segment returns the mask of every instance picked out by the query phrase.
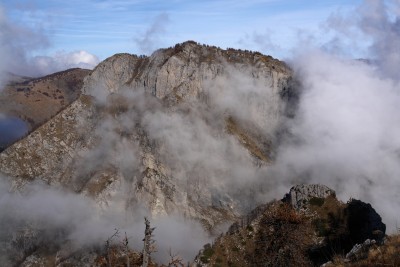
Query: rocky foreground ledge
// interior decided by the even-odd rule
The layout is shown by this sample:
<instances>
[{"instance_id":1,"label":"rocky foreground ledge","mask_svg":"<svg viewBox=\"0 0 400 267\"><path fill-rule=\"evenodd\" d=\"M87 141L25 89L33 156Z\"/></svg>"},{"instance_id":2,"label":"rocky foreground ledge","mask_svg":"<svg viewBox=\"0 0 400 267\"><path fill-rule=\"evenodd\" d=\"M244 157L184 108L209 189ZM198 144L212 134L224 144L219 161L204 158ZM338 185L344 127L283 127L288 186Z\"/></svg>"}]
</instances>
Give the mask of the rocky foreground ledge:
<instances>
[{"instance_id":1,"label":"rocky foreground ledge","mask_svg":"<svg viewBox=\"0 0 400 267\"><path fill-rule=\"evenodd\" d=\"M387 240L385 236L386 227L378 213L374 210L370 204L352 198L346 203L339 201L336 197L335 191L323 185L313 184L311 185L297 185L291 188L289 193L280 201L274 201L258 207L239 221L233 224L226 233L217 238L213 245L207 244L195 260L197 266L338 266L344 264L357 266L362 261L368 260L369 254L380 249L384 252ZM363 262L364 266L369 266L368 263Z\"/></svg>"}]
</instances>

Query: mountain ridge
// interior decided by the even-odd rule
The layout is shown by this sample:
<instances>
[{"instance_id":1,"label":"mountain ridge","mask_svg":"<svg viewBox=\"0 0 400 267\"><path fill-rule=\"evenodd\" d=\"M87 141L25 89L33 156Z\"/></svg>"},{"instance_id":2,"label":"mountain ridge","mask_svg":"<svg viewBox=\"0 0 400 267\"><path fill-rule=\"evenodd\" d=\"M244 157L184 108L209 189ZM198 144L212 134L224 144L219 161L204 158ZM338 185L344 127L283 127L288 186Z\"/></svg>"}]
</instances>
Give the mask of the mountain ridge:
<instances>
[{"instance_id":1,"label":"mountain ridge","mask_svg":"<svg viewBox=\"0 0 400 267\"><path fill-rule=\"evenodd\" d=\"M262 177L273 159L277 136L286 114L289 93L295 90L292 86L292 72L284 63L258 53L209 47L192 42L187 42L171 48L158 50L148 57L125 54L117 54L103 61L83 79L82 92L76 100L27 136L0 153L0 172L11 179L11 191L22 194L30 184L43 183L92 200L96 203L96 212L103 214L113 210L132 215L143 209L153 218L180 216L188 220L196 220L207 232L214 233L221 226L233 221L256 205L265 201L262 190L270 190ZM249 181L254 181L260 185L253 187Z\"/></svg>"},{"instance_id":2,"label":"mountain ridge","mask_svg":"<svg viewBox=\"0 0 400 267\"><path fill-rule=\"evenodd\" d=\"M119 117L118 113L136 109L136 106L124 106L118 98L116 93L121 89L122 94L143 90L148 96L144 96L142 100L147 102L151 94L157 98L149 102L161 109L166 105L166 112L173 112L177 105L188 108L185 102L202 101L205 87L220 76L229 75L231 67L236 74L236 68L243 72L247 72L250 78L246 78L245 83L250 80L257 88L259 81L273 88L271 95L274 112L281 112L284 104L280 99L279 89L289 85L285 80L290 78L290 72L286 65L269 57L262 56L259 54L233 50L223 50L198 45L193 42L187 42L165 50L158 50L151 56L146 58L124 54L118 54L103 61L84 79L84 84L82 89L83 95L70 106L25 139L20 141L5 151L0 155L0 168L2 172L10 176L14 176L17 186L24 184L23 179L31 180L35 176L51 184L67 184L71 188L71 181L80 179L71 174L77 166L64 168L70 164L79 164L77 159L73 162L74 155L84 154L86 150L101 139L83 137L82 132L89 131L103 120L101 114L109 118L107 111L118 110L110 116ZM171 171L165 164L155 163L160 160L155 151L146 145L154 153L141 152L145 166L143 175L152 179L157 176L164 177L163 183L166 187L156 194L162 196L162 213L172 208L168 208L170 201L167 196L175 191L173 185L169 184L167 177ZM242 131L242 134L233 134L236 138L240 135L243 143L253 142L253 151L249 154L257 155L254 160L266 160L268 147L255 145L254 138ZM20 155L24 146L37 147L39 152L34 155L38 162ZM233 113L230 122L230 132L237 131L242 118ZM100 190L94 194L99 196L106 192L100 189L99 184L108 185L106 176L98 174L104 178L92 178L99 181L91 185ZM118 169L112 167L104 173L113 173L110 182L118 180ZM275 130L279 114L275 113L271 119L272 127L271 133ZM134 141L148 138L137 133L132 135ZM277 64L275 68L269 68L265 63L268 59ZM269 107L262 103L261 110L265 113L271 113ZM248 55L241 64L235 55ZM225 122L222 117L219 131L225 132ZM223 62L227 54L231 56L233 64ZM209 59L219 63L204 62L205 56L212 54ZM40 144L48 147L50 151L40 152ZM157 210L158 201L153 200L153 209ZM143 140L138 142L141 147L149 141ZM254 67L246 68L249 62L254 62ZM78 185L74 185L76 191L82 192ZM138 182L139 189L146 183ZM48 153L55 153L53 157L48 158ZM70 127L79 121L81 126L74 126ZM86 95L94 95L94 101ZM107 106L105 114L102 105ZM256 116L258 111L251 110ZM125 127L119 123L119 128ZM137 148L137 143L131 145ZM276 70L283 70L282 74ZM265 119L259 119L256 123ZM92 189L86 189L93 193ZM147 112L142 110L138 113ZM207 51L212 48L212 52Z\"/></svg>"}]
</instances>

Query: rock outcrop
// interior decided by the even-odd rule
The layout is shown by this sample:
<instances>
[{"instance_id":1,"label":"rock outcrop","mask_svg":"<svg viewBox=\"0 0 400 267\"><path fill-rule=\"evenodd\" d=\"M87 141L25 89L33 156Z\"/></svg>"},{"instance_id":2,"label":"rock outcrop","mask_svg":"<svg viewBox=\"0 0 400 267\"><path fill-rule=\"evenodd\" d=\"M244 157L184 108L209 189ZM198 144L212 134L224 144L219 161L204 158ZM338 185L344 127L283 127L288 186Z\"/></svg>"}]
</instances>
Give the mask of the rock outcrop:
<instances>
[{"instance_id":1,"label":"rock outcrop","mask_svg":"<svg viewBox=\"0 0 400 267\"><path fill-rule=\"evenodd\" d=\"M216 239L212 245L206 244L194 261L199 266L318 266L343 266L333 264L333 260L342 258L342 262L356 262L367 257L369 249L383 243L372 239L368 239L372 229L380 228L384 236L385 228L370 204L357 200L351 200L346 204L338 201L334 195L334 191L324 185L298 185L291 188L290 193L281 201L273 201L258 207L232 225L227 232ZM293 200L307 200L301 205L302 209L288 200L288 195L299 196ZM359 242L353 237L362 232L364 241ZM371 225L371 218L375 218L375 227L365 229L365 225ZM355 216L360 219L357 223L357 227L353 226ZM320 201L311 201L317 196ZM354 213L350 215L349 210Z\"/></svg>"},{"instance_id":2,"label":"rock outcrop","mask_svg":"<svg viewBox=\"0 0 400 267\"><path fill-rule=\"evenodd\" d=\"M376 244L376 241L374 240L367 239L361 244L357 244L346 254L345 258L350 261L356 261L362 259L367 258L369 249L374 245Z\"/></svg>"},{"instance_id":3,"label":"rock outcrop","mask_svg":"<svg viewBox=\"0 0 400 267\"><path fill-rule=\"evenodd\" d=\"M331 189L324 185L316 184L310 184L306 185L297 185L291 188L289 193L285 195L283 201L291 204L296 210L300 210L307 206L312 202L319 202L329 196L335 196L335 191Z\"/></svg>"},{"instance_id":4,"label":"rock outcrop","mask_svg":"<svg viewBox=\"0 0 400 267\"><path fill-rule=\"evenodd\" d=\"M368 239L372 239L382 244L386 229L386 225L382 221L381 217L372 207L369 203L365 203L359 200L353 199L347 203L347 206L344 212L347 216L348 227L351 234L350 235L351 240L357 243L361 243Z\"/></svg>"}]
</instances>

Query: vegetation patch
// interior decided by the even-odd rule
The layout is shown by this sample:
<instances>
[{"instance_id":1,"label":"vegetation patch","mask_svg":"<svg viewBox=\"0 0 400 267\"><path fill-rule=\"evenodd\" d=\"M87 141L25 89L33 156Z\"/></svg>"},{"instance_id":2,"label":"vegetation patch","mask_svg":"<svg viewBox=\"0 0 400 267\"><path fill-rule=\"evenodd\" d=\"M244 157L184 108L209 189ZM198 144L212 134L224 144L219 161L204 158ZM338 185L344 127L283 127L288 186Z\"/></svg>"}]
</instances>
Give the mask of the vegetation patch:
<instances>
[{"instance_id":1,"label":"vegetation patch","mask_svg":"<svg viewBox=\"0 0 400 267\"><path fill-rule=\"evenodd\" d=\"M309 204L315 206L321 207L324 204L325 200L324 198L314 197L313 197L309 200Z\"/></svg>"},{"instance_id":2,"label":"vegetation patch","mask_svg":"<svg viewBox=\"0 0 400 267\"><path fill-rule=\"evenodd\" d=\"M207 264L205 263L209 263L210 259L214 254L214 250L210 244L206 244L204 247L204 249L201 257L200 258L201 262Z\"/></svg>"}]
</instances>

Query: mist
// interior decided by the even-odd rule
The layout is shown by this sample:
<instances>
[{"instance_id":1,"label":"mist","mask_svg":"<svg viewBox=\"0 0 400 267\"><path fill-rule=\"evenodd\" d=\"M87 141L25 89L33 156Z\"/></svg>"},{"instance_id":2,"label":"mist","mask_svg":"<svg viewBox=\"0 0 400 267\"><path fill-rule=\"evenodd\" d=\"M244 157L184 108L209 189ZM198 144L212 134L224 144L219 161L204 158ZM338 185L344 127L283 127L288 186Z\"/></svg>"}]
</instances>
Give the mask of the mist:
<instances>
[{"instance_id":1,"label":"mist","mask_svg":"<svg viewBox=\"0 0 400 267\"><path fill-rule=\"evenodd\" d=\"M162 36L166 33L166 27L170 20L168 13L161 13L155 17L151 23L145 31L138 36L133 39L135 43L138 48L139 52L147 55L153 52L157 48L161 47Z\"/></svg>"},{"instance_id":2,"label":"mist","mask_svg":"<svg viewBox=\"0 0 400 267\"><path fill-rule=\"evenodd\" d=\"M290 63L301 86L299 105L294 119L287 121L289 135L278 149L276 162L270 172L292 183L322 183L334 189L343 202L352 197L371 203L387 224L389 232L395 232L400 220L398 213L400 206L400 164L400 120L397 109L400 105L399 46L400 35L398 14L393 14L384 1L365 1L348 17L342 14L331 17L328 23L335 35L333 41L337 44L350 44L345 38L351 38L351 35L369 39L365 60L357 60L336 52L345 50L346 46L338 50L324 49L332 46L328 43L321 48L316 47L296 52ZM390 2L399 8L399 2Z\"/></svg>"},{"instance_id":3,"label":"mist","mask_svg":"<svg viewBox=\"0 0 400 267\"><path fill-rule=\"evenodd\" d=\"M93 198L83 189L81 195L41 184L28 185L20 192L9 193L10 184L0 183L0 221L6 231L0 231L2 241L6 240L28 221L37 228L47 231L49 236L55 236L59 229L65 229L57 244L69 241L76 249L103 243L117 228L131 237L132 249L141 250L144 227L143 216L149 216L156 229L154 233L159 247L155 259L165 262L169 248L191 261L197 252L210 238L199 223L183 217L181 207L187 204L188 195L202 205L234 210L243 215L259 204L281 198L293 185L301 183L322 183L335 190L341 201L356 198L371 204L383 218L389 232L395 231L399 221L400 197L400 118L397 113L400 102L399 15L387 7L384 1L364 1L351 17L341 14L332 15L326 25L334 36L329 43L295 51L293 57L287 60L299 85L299 99L293 116L287 116L279 94L272 90L273 82L262 77L252 69L236 69L225 67L223 76L206 83L204 90L205 100L191 99L170 108L141 88L120 88L110 95L105 94L105 85L92 88L91 95L98 97L96 105L110 112L95 124L91 133L92 144L79 153L79 162L74 163L73 191L81 190L94 173L110 169L114 178L108 192ZM134 190L143 182L143 164L157 165L166 184L172 182L177 189L174 208L147 205L148 199ZM261 164L226 128L227 117L232 117L250 133L254 131L259 142L274 142L271 162ZM167 17L161 15L137 42L144 48L152 47L158 34L163 32L163 22ZM365 54L364 60L358 60L343 52L354 34L368 40L367 45L357 45L350 50L362 49ZM114 111L115 106L122 98L123 108ZM400 8L398 2L391 2L394 7ZM151 208L161 212L150 213ZM96 62L89 55L89 62Z\"/></svg>"},{"instance_id":4,"label":"mist","mask_svg":"<svg viewBox=\"0 0 400 267\"><path fill-rule=\"evenodd\" d=\"M108 209L101 209L91 198L69 192L64 189L36 182L26 186L21 192L9 192L10 185L4 176L0 184L0 207L2 211L0 215L0 237L2 241L0 247L0 263L5 266L21 258L24 254L17 254L13 247L24 244L20 249L27 251L37 246L46 246L49 250L53 249L60 250L68 256L83 249L104 249L105 241L113 235L117 228L120 232L119 236L112 240L111 244L116 245L121 243L125 231L129 239L130 248L140 252L143 248L144 228L144 216L150 215L146 209L138 206L133 210L112 209L113 205L111 202ZM200 247L210 241L200 224L186 219L177 214L164 218L154 218L150 219L152 227L156 227L154 234L157 247L157 252L152 255L158 262L165 262L169 259L168 251L178 252L187 261L192 260Z\"/></svg>"}]
</instances>

